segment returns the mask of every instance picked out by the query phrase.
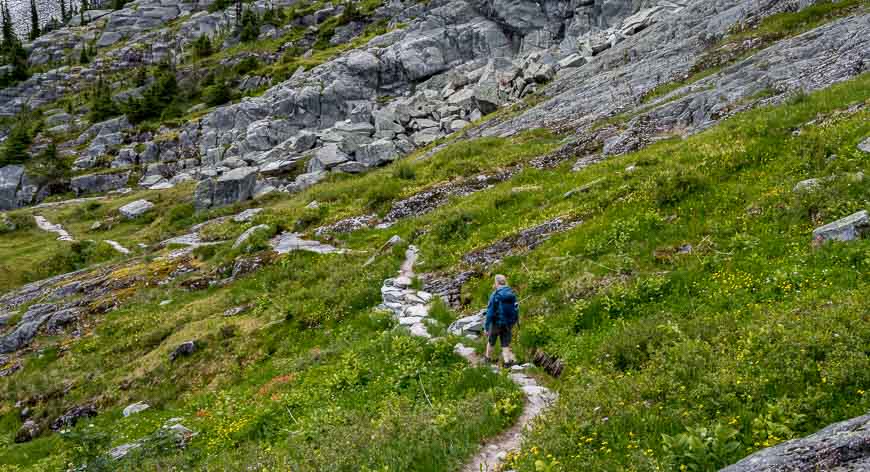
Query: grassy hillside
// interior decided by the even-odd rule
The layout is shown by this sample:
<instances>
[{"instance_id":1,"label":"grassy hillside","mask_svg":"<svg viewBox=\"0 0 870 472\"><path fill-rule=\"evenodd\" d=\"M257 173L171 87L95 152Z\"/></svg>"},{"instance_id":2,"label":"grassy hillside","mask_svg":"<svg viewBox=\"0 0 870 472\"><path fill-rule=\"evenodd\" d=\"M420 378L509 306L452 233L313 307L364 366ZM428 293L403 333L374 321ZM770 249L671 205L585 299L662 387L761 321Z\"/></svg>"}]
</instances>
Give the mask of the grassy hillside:
<instances>
[{"instance_id":1,"label":"grassy hillside","mask_svg":"<svg viewBox=\"0 0 870 472\"><path fill-rule=\"evenodd\" d=\"M468 313L484 306L492 273L506 273L523 300L518 342L521 357L541 348L567 366L558 380L539 373L561 397L509 464L519 470L713 470L753 451L870 410L870 314L867 302L870 240L813 246L811 229L870 206L870 185L856 173L867 171L869 156L855 146L870 134L870 74L831 89L737 116L702 134L660 142L644 150L572 173L570 161L553 170L524 169L507 182L454 200L434 212L400 221L390 229L367 229L336 236L334 243L354 251L341 255L289 254L230 284L192 291L182 288L183 277L165 287L143 282L117 310L95 317L80 339L40 338L19 372L0 379L0 470L57 470L67 463L90 463L89 470L235 470L248 465L260 470L450 470L465 461L480 440L501 430L517 416L521 396L506 377L469 367L451 352L455 338L429 345L394 328L389 316L376 312L381 282L399 268L402 246L363 264L394 233L421 248L420 272L454 273L467 268L462 255L560 215L578 217L584 223L528 252L519 249L463 288ZM272 230L307 230L348 216L387 211L392 202L439 183L530 160L555 148L560 138L530 131L522 136L458 142L422 161L415 157L360 177L335 178L298 195L259 202L266 209L251 222L222 224L211 230L216 240L231 240L252 224L267 223ZM189 189L182 188L149 218L120 223L104 231L124 244L154 243L212 215L189 214ZM46 423L73 405L94 402L101 413L67 430L23 444L12 443L21 422L15 402L36 397L35 416ZM44 213L79 237L123 203L141 194ZM261 253L262 239L239 251L227 243L196 251L190 263L204 273L225 271L235 257ZM153 435L171 417L198 433L181 450ZM3 255L17 252L7 238L18 238L35 252L44 234L25 227L3 235ZM134 263L143 274L160 272L150 248L128 257L112 256L108 263ZM104 457L109 448L148 436L153 439L117 464ZM171 362L167 356L180 343L192 338L201 346L194 355ZM798 180L833 177L812 191L792 192ZM125 419L120 410L140 399L153 407ZM224 318L225 309L250 304L249 312ZM464 313L444 313L444 323ZM304 208L314 199L321 204L317 210ZM837 112L864 103L859 111ZM32 209L12 213L26 218Z\"/></svg>"}]
</instances>

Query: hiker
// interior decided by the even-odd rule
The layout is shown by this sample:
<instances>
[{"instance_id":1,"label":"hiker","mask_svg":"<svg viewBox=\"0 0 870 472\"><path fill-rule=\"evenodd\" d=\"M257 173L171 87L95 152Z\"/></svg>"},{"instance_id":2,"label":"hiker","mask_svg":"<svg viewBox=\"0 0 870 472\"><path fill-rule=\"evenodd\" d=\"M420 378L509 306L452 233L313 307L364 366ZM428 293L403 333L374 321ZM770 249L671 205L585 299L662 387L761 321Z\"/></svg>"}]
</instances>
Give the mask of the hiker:
<instances>
[{"instance_id":1,"label":"hiker","mask_svg":"<svg viewBox=\"0 0 870 472\"><path fill-rule=\"evenodd\" d=\"M499 274L495 276L494 291L490 297L487 309L484 330L484 334L488 339L485 355L486 361L492 363L492 352L498 338L501 344L504 366L509 366L515 362L510 347L513 327L518 321L518 304L516 296L512 289L508 286L506 276Z\"/></svg>"}]
</instances>

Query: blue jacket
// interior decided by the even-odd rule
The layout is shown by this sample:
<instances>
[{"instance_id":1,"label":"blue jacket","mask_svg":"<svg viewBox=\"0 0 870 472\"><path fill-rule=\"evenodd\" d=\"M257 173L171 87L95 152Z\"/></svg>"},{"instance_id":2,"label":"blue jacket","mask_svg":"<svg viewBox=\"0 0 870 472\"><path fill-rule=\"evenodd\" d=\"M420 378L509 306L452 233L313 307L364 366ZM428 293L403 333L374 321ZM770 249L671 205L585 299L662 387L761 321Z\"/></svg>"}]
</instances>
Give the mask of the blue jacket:
<instances>
[{"instance_id":1,"label":"blue jacket","mask_svg":"<svg viewBox=\"0 0 870 472\"><path fill-rule=\"evenodd\" d=\"M504 286L494 291L490 296L486 312L484 331L489 331L493 324L497 322L497 318L498 314L496 312L498 308L497 305L502 298L508 299L512 298L515 300L516 296L510 287Z\"/></svg>"}]
</instances>

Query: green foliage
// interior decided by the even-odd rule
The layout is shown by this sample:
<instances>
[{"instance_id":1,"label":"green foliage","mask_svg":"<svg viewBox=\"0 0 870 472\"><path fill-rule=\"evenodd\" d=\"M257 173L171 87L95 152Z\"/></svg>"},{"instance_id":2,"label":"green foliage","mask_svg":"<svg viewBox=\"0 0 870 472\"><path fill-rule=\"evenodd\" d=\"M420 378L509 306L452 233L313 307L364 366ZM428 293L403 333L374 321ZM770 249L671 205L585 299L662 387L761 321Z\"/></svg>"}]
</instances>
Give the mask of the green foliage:
<instances>
[{"instance_id":1,"label":"green foliage","mask_svg":"<svg viewBox=\"0 0 870 472\"><path fill-rule=\"evenodd\" d=\"M37 9L35 0L31 0L30 5L30 29L28 37L31 41L39 37L41 34L40 22Z\"/></svg>"},{"instance_id":2,"label":"green foliage","mask_svg":"<svg viewBox=\"0 0 870 472\"><path fill-rule=\"evenodd\" d=\"M460 211L448 215L437 227L434 233L437 240L443 243L448 243L456 240L460 240L468 237L475 222L473 215L467 212Z\"/></svg>"},{"instance_id":3,"label":"green foliage","mask_svg":"<svg viewBox=\"0 0 870 472\"><path fill-rule=\"evenodd\" d=\"M583 216L584 224L520 257L511 257L487 270L530 282L522 292L527 317L517 337L519 351L541 348L566 364L559 382L560 402L509 466L521 471L535 470L541 457L551 454L564 470L717 470L756 450L814 432L828 424L865 413L870 376L854 374L868 364L863 294L868 288L867 239L812 248L812 228L870 206L870 189L856 185L855 175L867 161L854 147L870 132L866 112L843 113L850 105L867 101L867 74L851 83L789 101L783 106L744 113L684 142L661 143L602 166L585 169L571 182L564 182L564 174L531 174L522 182L555 187L539 207L558 215L570 208ZM617 184L591 188L582 199L558 202L559 192L621 171L627 163L645 163ZM793 184L806 178L831 176L822 189L794 194ZM475 294L473 307L484 303L486 279L468 289ZM530 289L537 273L551 274L555 282ZM790 130L820 116L823 125L805 127L799 137ZM476 197L475 208L496 202L497 189L490 198ZM514 213L523 198L504 205ZM446 210L430 218L444 219ZM443 254L454 250L439 245Z\"/></svg>"},{"instance_id":4,"label":"green foliage","mask_svg":"<svg viewBox=\"0 0 870 472\"><path fill-rule=\"evenodd\" d=\"M260 66L260 62L256 56L246 56L236 64L234 68L234 72L239 75L244 75L249 73L259 68Z\"/></svg>"},{"instance_id":5,"label":"green foliage","mask_svg":"<svg viewBox=\"0 0 870 472\"><path fill-rule=\"evenodd\" d=\"M89 120L94 123L103 121L118 115L121 113L121 109L112 98L112 91L110 85L104 80L102 76L99 76L93 90L90 93L90 107Z\"/></svg>"},{"instance_id":6,"label":"green foliage","mask_svg":"<svg viewBox=\"0 0 870 472\"><path fill-rule=\"evenodd\" d=\"M140 123L146 120L156 118L164 120L182 115L180 107L180 91L174 69L167 64L161 64L154 75L154 81L143 93L141 98L131 98L121 107L131 123Z\"/></svg>"},{"instance_id":7,"label":"green foliage","mask_svg":"<svg viewBox=\"0 0 870 472\"><path fill-rule=\"evenodd\" d=\"M693 428L687 427L686 432L671 436L663 434L662 441L669 461L674 470L705 471L718 469L728 464L738 458L737 452L741 444L735 439L739 431L716 422L711 428L701 427Z\"/></svg>"},{"instance_id":8,"label":"green foliage","mask_svg":"<svg viewBox=\"0 0 870 472\"><path fill-rule=\"evenodd\" d=\"M33 219L23 214L17 213L7 214L0 218L0 234L10 233L16 231L26 231L35 227L35 223Z\"/></svg>"},{"instance_id":9,"label":"green foliage","mask_svg":"<svg viewBox=\"0 0 870 472\"><path fill-rule=\"evenodd\" d=\"M372 187L366 191L364 196L366 209L367 208L374 211L384 210L387 205L394 199L397 198L401 191L401 187L398 183L391 181Z\"/></svg>"},{"instance_id":10,"label":"green foliage","mask_svg":"<svg viewBox=\"0 0 870 472\"><path fill-rule=\"evenodd\" d=\"M284 9L280 8L269 8L264 11L261 20L263 24L268 24L276 27L280 27L286 24L287 18Z\"/></svg>"},{"instance_id":11,"label":"green foliage","mask_svg":"<svg viewBox=\"0 0 870 472\"><path fill-rule=\"evenodd\" d=\"M194 56L201 59L210 56L214 53L212 42L209 36L204 34L200 36L194 41L193 46Z\"/></svg>"},{"instance_id":12,"label":"green foliage","mask_svg":"<svg viewBox=\"0 0 870 472\"><path fill-rule=\"evenodd\" d=\"M669 173L662 175L657 178L656 185L657 190L656 197L656 201L660 207L668 207L680 202L687 197L697 192L703 191L707 185L707 181L704 175L700 172L696 170L681 170L676 173Z\"/></svg>"},{"instance_id":13,"label":"green foliage","mask_svg":"<svg viewBox=\"0 0 870 472\"><path fill-rule=\"evenodd\" d=\"M248 8L244 11L239 24L239 37L240 41L245 42L255 41L259 37L260 31L261 20L253 9Z\"/></svg>"},{"instance_id":14,"label":"green foliage","mask_svg":"<svg viewBox=\"0 0 870 472\"><path fill-rule=\"evenodd\" d=\"M0 9L0 16L2 16L2 41L0 41L0 58L4 64L12 65L12 71L0 77L0 87L5 87L26 79L30 76L27 59L28 59L28 54L21 43L15 31L12 18L8 8L8 4L4 3ZM31 25L31 32L38 35L39 31L37 18L36 28ZM32 15L36 15L35 4L31 0ZM33 21L35 16L30 19Z\"/></svg>"},{"instance_id":15,"label":"green foliage","mask_svg":"<svg viewBox=\"0 0 870 472\"><path fill-rule=\"evenodd\" d=\"M224 10L228 7L234 3L234 0L214 0L208 7L208 12L213 13Z\"/></svg>"},{"instance_id":16,"label":"green foliage","mask_svg":"<svg viewBox=\"0 0 870 472\"><path fill-rule=\"evenodd\" d=\"M0 148L0 167L12 164L20 164L26 162L30 157L28 150L41 123L37 116L33 112L24 111L18 115L8 135Z\"/></svg>"},{"instance_id":17,"label":"green foliage","mask_svg":"<svg viewBox=\"0 0 870 472\"><path fill-rule=\"evenodd\" d=\"M39 266L27 274L27 279L31 281L41 280L52 275L70 272L115 258L119 254L110 246L103 242L98 243L93 241L74 241L67 246L59 248L54 252Z\"/></svg>"},{"instance_id":18,"label":"green foliage","mask_svg":"<svg viewBox=\"0 0 870 472\"><path fill-rule=\"evenodd\" d=\"M205 87L202 92L203 101L209 106L218 106L227 103L233 99L233 94L232 90L227 82L223 80L218 81Z\"/></svg>"},{"instance_id":19,"label":"green foliage","mask_svg":"<svg viewBox=\"0 0 870 472\"><path fill-rule=\"evenodd\" d=\"M79 64L84 65L89 64L91 60L96 54L94 47L90 47L86 44L83 44L80 50L79 60Z\"/></svg>"},{"instance_id":20,"label":"green foliage","mask_svg":"<svg viewBox=\"0 0 870 472\"><path fill-rule=\"evenodd\" d=\"M67 160L60 157L57 152L56 146L53 142L43 151L33 158L29 167L29 174L40 177L45 183L56 183L69 178L71 171L71 163Z\"/></svg>"},{"instance_id":21,"label":"green foliage","mask_svg":"<svg viewBox=\"0 0 870 472\"><path fill-rule=\"evenodd\" d=\"M414 180L416 177L416 172L414 166L406 161L402 161L393 167L393 177L404 180Z\"/></svg>"}]
</instances>

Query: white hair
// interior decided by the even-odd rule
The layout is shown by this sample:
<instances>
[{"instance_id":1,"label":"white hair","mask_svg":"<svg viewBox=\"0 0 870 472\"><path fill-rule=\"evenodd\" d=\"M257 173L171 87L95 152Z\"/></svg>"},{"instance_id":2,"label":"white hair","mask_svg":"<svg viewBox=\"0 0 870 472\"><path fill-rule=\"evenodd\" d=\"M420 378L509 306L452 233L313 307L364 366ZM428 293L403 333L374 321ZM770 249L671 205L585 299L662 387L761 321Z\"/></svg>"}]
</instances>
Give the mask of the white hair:
<instances>
[{"instance_id":1,"label":"white hair","mask_svg":"<svg viewBox=\"0 0 870 472\"><path fill-rule=\"evenodd\" d=\"M497 274L496 276L495 274L495 284L498 286L507 286L507 280L506 276L501 274Z\"/></svg>"}]
</instances>

